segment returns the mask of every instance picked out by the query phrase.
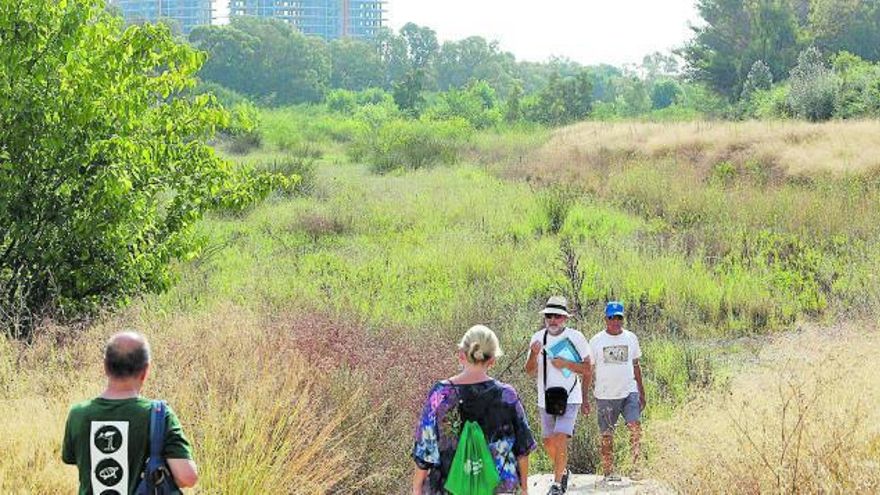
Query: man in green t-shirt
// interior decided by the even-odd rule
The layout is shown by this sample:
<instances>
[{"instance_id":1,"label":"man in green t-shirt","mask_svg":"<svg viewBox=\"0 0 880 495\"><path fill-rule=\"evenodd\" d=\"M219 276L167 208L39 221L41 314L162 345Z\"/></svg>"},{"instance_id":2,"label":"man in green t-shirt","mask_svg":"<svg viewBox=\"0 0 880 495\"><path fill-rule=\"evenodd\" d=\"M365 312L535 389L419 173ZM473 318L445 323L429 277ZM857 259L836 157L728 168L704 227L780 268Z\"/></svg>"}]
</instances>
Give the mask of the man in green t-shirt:
<instances>
[{"instance_id":1,"label":"man in green t-shirt","mask_svg":"<svg viewBox=\"0 0 880 495\"><path fill-rule=\"evenodd\" d=\"M112 336L105 347L104 366L108 381L106 389L99 397L74 405L68 415L62 450L62 460L68 464L75 464L79 471L79 495L128 495L134 491L149 455L149 428L151 401L139 395L150 368L150 348L144 336L135 332L122 332ZM198 478L196 466L192 459L191 447L174 412L168 406L166 417L166 434L163 453L176 484L182 488L195 486Z\"/></svg>"}]
</instances>

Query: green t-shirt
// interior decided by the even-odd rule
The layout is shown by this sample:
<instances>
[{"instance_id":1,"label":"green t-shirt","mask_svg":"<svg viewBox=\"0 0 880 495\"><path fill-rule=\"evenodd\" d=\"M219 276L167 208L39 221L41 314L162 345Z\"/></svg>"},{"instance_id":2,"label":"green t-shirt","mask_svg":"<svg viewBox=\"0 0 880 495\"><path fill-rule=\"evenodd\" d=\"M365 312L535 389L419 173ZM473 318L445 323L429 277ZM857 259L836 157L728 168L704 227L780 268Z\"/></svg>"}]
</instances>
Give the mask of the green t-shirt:
<instances>
[{"instance_id":1,"label":"green t-shirt","mask_svg":"<svg viewBox=\"0 0 880 495\"><path fill-rule=\"evenodd\" d=\"M120 495L133 493L149 454L149 428L151 401L142 397L114 400L99 397L74 405L68 415L62 450L62 460L68 464L76 464L79 471L79 495ZM192 449L182 430L179 420L170 407L166 407L166 436L163 455L166 459L192 459Z\"/></svg>"}]
</instances>

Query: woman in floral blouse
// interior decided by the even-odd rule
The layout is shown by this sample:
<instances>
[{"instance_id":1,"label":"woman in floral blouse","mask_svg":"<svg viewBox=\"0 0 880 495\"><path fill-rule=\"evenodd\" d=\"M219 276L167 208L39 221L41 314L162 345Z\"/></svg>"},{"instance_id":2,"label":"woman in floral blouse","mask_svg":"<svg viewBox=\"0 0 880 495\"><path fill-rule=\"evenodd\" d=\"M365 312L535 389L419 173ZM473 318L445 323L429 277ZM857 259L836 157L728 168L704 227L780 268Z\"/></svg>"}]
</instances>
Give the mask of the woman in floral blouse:
<instances>
[{"instance_id":1,"label":"woman in floral blouse","mask_svg":"<svg viewBox=\"0 0 880 495\"><path fill-rule=\"evenodd\" d=\"M516 493L527 494L528 455L537 446L526 419L523 407L514 388L491 378L488 371L502 353L496 335L488 327L477 325L468 330L459 344L459 360L463 367L462 372L433 386L427 397L416 431L412 456L416 463L412 491L414 495L444 495L443 489L456 449L464 420L475 420L483 431L500 478L495 493Z\"/></svg>"}]
</instances>

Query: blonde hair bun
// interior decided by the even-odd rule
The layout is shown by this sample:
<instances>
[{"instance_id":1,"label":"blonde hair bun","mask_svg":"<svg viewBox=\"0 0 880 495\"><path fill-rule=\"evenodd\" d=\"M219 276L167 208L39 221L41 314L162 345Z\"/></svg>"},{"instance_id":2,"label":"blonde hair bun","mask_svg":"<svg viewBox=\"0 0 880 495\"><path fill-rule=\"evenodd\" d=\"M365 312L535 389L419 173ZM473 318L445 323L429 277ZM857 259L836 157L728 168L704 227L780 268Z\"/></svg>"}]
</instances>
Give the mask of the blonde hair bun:
<instances>
[{"instance_id":1,"label":"blonde hair bun","mask_svg":"<svg viewBox=\"0 0 880 495\"><path fill-rule=\"evenodd\" d=\"M468 361L473 364L482 363L490 359L503 355L497 336L491 329L483 325L474 325L464 335L461 340L459 347L465 354Z\"/></svg>"}]
</instances>

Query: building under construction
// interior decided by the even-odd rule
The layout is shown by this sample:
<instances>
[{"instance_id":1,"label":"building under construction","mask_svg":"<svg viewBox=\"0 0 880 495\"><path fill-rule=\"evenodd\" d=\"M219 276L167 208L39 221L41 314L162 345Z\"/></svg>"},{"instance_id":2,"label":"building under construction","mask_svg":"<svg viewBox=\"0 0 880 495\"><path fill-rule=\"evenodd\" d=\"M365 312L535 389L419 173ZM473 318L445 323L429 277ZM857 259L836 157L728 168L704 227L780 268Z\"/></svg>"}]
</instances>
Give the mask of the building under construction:
<instances>
[{"instance_id":1,"label":"building under construction","mask_svg":"<svg viewBox=\"0 0 880 495\"><path fill-rule=\"evenodd\" d=\"M326 39L334 39L342 37L361 38L373 38L383 25L386 0L230 0L230 15L235 16L244 15L279 18L291 24L304 34L319 36Z\"/></svg>"},{"instance_id":2,"label":"building under construction","mask_svg":"<svg viewBox=\"0 0 880 495\"><path fill-rule=\"evenodd\" d=\"M160 20L170 20L172 24L178 24L184 34L188 34L195 27L201 25L210 25L212 21L212 0L110 0L110 5L117 6L122 12L123 16L128 23L138 23L149 22L154 23Z\"/></svg>"}]
</instances>

